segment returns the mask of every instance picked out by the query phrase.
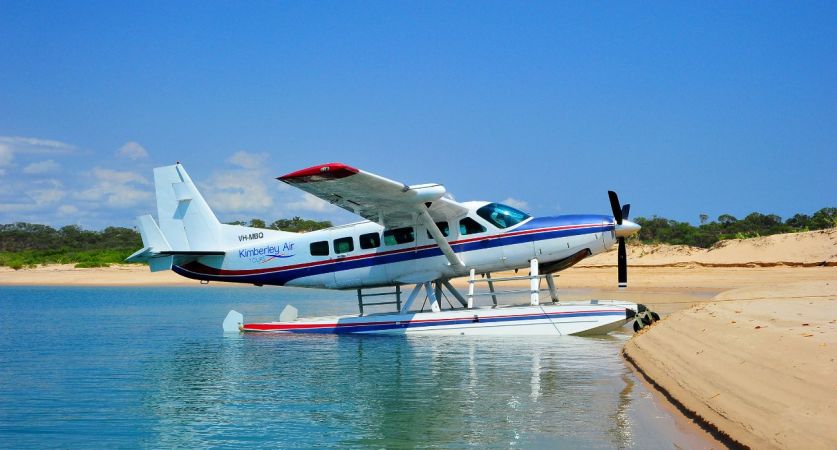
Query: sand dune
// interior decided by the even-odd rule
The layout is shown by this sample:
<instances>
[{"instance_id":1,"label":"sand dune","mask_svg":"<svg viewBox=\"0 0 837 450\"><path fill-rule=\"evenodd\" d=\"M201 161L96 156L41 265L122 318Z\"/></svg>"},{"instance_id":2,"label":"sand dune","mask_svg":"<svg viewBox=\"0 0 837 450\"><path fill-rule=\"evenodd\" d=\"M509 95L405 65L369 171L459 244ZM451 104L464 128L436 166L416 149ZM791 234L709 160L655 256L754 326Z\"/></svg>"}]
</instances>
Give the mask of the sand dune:
<instances>
[{"instance_id":1,"label":"sand dune","mask_svg":"<svg viewBox=\"0 0 837 450\"><path fill-rule=\"evenodd\" d=\"M837 228L826 230L784 234L746 239L721 241L708 249L687 246L628 244L628 261L631 266L683 266L732 267L770 267L779 265L792 266L837 266ZM613 250L584 260L578 264L579 267L616 266L616 252Z\"/></svg>"}]
</instances>

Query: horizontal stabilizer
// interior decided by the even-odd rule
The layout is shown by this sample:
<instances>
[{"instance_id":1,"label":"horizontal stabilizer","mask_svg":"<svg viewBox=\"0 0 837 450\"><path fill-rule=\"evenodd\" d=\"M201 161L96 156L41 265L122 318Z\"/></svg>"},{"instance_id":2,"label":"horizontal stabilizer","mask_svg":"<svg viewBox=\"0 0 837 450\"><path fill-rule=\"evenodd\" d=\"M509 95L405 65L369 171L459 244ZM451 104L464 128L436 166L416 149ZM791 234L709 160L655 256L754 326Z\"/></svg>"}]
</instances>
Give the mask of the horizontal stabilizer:
<instances>
[{"instance_id":1,"label":"horizontal stabilizer","mask_svg":"<svg viewBox=\"0 0 837 450\"><path fill-rule=\"evenodd\" d=\"M163 256L161 257L154 257L149 259L148 262L151 273L152 272L166 271L171 270L173 263L173 256Z\"/></svg>"},{"instance_id":2,"label":"horizontal stabilizer","mask_svg":"<svg viewBox=\"0 0 837 450\"><path fill-rule=\"evenodd\" d=\"M150 247L145 247L130 255L126 260L128 262L146 262L149 258L153 257L154 253Z\"/></svg>"}]
</instances>

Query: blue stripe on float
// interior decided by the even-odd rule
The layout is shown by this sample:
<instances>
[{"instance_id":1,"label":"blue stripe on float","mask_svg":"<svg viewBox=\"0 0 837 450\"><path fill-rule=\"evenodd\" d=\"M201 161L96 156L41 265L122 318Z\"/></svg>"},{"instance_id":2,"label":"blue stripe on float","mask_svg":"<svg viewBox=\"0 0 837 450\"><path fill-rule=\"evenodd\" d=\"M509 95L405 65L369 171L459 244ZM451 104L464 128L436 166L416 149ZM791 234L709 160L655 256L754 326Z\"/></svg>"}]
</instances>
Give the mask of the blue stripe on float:
<instances>
[{"instance_id":1,"label":"blue stripe on float","mask_svg":"<svg viewBox=\"0 0 837 450\"><path fill-rule=\"evenodd\" d=\"M383 331L414 328L424 328L438 326L465 325L475 323L471 318L412 323L408 321L402 321L397 324L395 322L371 325L353 324L339 324L335 327L323 328L312 328L308 329L298 328L283 330L270 330L262 332L303 333L332 334L349 334L376 331ZM625 316L625 311L613 311L611 312L587 312L569 313L537 314L524 316L506 317L479 317L479 324L521 321L527 321L579 317L602 316Z\"/></svg>"}]
</instances>

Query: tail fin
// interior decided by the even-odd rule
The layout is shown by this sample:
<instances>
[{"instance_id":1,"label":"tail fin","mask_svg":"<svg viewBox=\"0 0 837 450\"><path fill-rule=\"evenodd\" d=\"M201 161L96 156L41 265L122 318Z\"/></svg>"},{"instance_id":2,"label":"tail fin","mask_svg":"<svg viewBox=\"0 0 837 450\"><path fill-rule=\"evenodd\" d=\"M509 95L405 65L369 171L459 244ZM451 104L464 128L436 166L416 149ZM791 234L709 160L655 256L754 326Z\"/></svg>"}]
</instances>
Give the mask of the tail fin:
<instances>
[{"instance_id":1,"label":"tail fin","mask_svg":"<svg viewBox=\"0 0 837 450\"><path fill-rule=\"evenodd\" d=\"M175 165L155 168L154 173L159 225L162 234L170 245L170 250L183 251L194 251L215 250L221 247L223 241L220 223L180 163Z\"/></svg>"},{"instance_id":2,"label":"tail fin","mask_svg":"<svg viewBox=\"0 0 837 450\"><path fill-rule=\"evenodd\" d=\"M223 257L226 253L221 249L244 245L248 235L258 234L259 238L278 239L296 234L282 231L222 224L218 220L180 163L175 165L155 168L154 174L159 226L149 214L138 218L139 227L144 247L130 256L126 261L133 262L148 262L152 271L171 269L174 263L179 264L205 257Z\"/></svg>"},{"instance_id":3,"label":"tail fin","mask_svg":"<svg viewBox=\"0 0 837 450\"><path fill-rule=\"evenodd\" d=\"M148 262L152 271L170 270L175 255L181 259L212 255L223 255L224 251L218 251L222 246L222 226L203 198L182 166L178 164L154 169L154 176L158 211L159 227L150 214L138 217L139 229L144 247L126 259L130 262Z\"/></svg>"}]
</instances>

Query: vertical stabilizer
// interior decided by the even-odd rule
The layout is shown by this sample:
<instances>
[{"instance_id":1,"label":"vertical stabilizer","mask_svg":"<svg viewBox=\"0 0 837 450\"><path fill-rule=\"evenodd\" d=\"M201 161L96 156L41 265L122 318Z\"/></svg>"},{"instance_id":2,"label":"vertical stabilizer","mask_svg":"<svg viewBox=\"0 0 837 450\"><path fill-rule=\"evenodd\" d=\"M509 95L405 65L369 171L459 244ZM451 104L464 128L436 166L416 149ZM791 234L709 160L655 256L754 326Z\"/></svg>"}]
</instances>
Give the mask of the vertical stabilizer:
<instances>
[{"instance_id":1,"label":"vertical stabilizer","mask_svg":"<svg viewBox=\"0 0 837 450\"><path fill-rule=\"evenodd\" d=\"M154 175L159 224L162 234L172 250L181 251L191 251L214 250L221 248L221 224L209 207L184 169L182 165L178 164L170 166L155 168Z\"/></svg>"}]
</instances>

